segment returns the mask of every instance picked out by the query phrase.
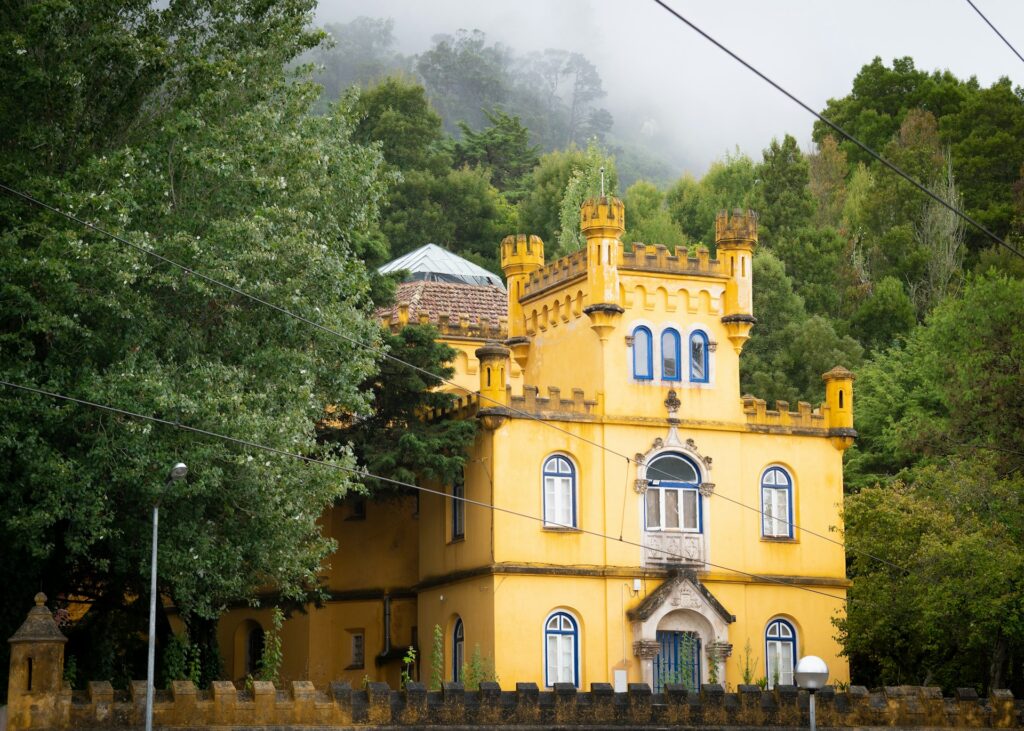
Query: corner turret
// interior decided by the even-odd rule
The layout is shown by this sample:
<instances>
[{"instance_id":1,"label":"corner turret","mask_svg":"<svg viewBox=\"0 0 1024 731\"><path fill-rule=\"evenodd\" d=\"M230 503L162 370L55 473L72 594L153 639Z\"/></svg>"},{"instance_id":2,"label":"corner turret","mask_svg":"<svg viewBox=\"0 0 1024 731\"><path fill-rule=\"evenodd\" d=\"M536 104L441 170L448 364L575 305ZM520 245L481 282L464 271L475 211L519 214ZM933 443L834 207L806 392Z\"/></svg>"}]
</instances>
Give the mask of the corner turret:
<instances>
[{"instance_id":1,"label":"corner turret","mask_svg":"<svg viewBox=\"0 0 1024 731\"><path fill-rule=\"evenodd\" d=\"M752 298L752 261L753 251L757 243L757 215L754 211L737 209L731 215L725 210L719 211L716 218L716 231L715 240L718 258L723 260L726 271L730 277L726 287L725 314L721 319L727 328L729 338L736 352L740 353L756 320L753 315Z\"/></svg>"},{"instance_id":2,"label":"corner turret","mask_svg":"<svg viewBox=\"0 0 1024 731\"><path fill-rule=\"evenodd\" d=\"M507 283L509 335L508 343L520 368L525 368L528 356L530 342L526 335L526 327L525 318L520 301L526 284L531 274L544 267L544 243L538 236L520 234L507 236L502 240L500 248L501 264Z\"/></svg>"},{"instance_id":3,"label":"corner turret","mask_svg":"<svg viewBox=\"0 0 1024 731\"><path fill-rule=\"evenodd\" d=\"M492 430L500 426L507 414L508 398L508 391L506 387L510 349L496 342L490 342L476 350L475 354L479 361L480 392L480 401L478 414L485 428Z\"/></svg>"},{"instance_id":4,"label":"corner turret","mask_svg":"<svg viewBox=\"0 0 1024 731\"><path fill-rule=\"evenodd\" d=\"M25 621L8 641L10 645L10 658L8 688L8 728L12 730L32 728L51 728L59 725L59 700L63 684L64 644L68 641L58 627L50 611L45 605L47 596L41 592L35 595L35 605L29 612Z\"/></svg>"},{"instance_id":5,"label":"corner turret","mask_svg":"<svg viewBox=\"0 0 1024 731\"><path fill-rule=\"evenodd\" d=\"M621 237L625 230L625 215L622 201L613 197L604 196L587 200L581 207L581 230L587 241L588 296L591 303L584 311L591 320L591 326L603 342L614 327L614 323L624 311L619 301L620 292L617 266L622 254Z\"/></svg>"},{"instance_id":6,"label":"corner turret","mask_svg":"<svg viewBox=\"0 0 1024 731\"><path fill-rule=\"evenodd\" d=\"M837 366L821 376L826 385L825 403L828 411L828 424L829 436L834 447L840 450L845 450L852 445L857 435L853 427L853 388L854 374L842 366Z\"/></svg>"}]
</instances>

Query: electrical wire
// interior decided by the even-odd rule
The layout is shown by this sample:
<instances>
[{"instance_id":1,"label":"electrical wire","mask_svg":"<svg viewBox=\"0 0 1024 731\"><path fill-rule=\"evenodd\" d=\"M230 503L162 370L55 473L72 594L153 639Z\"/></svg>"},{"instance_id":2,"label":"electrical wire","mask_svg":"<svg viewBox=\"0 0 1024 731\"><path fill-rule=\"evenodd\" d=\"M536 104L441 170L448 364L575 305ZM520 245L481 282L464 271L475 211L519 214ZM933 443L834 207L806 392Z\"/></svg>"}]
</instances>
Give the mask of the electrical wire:
<instances>
[{"instance_id":1,"label":"electrical wire","mask_svg":"<svg viewBox=\"0 0 1024 731\"><path fill-rule=\"evenodd\" d=\"M371 479L388 484L459 501L471 505L541 523L547 522L541 517L461 496L450 495L442 491L374 474L357 467L351 467L286 450L188 425L180 422L135 412L129 410L0 379L0 385L13 389L36 394L174 428L180 430L302 461L306 463L319 465L356 475L361 479ZM779 584L820 595L846 603L846 598L777 578L744 571L702 560L706 565L763 582ZM682 560L687 557L666 550L645 546L641 543L591 530L577 529L580 533L662 554L669 558Z\"/></svg>"},{"instance_id":2,"label":"electrical wire","mask_svg":"<svg viewBox=\"0 0 1024 731\"><path fill-rule=\"evenodd\" d=\"M523 410L507 405L395 356L388 352L335 329L323 325L281 306L272 303L232 285L216 279L83 219L37 199L30 195L12 188L0 182L1 189L26 201L111 238L141 253L145 254L215 286L219 287L309 325L319 330L335 336L376 355L411 369L428 378L500 406L512 414L531 420L625 460L639 467L640 463L628 456L594 440L566 429ZM845 548L844 543L783 518L777 518L791 528ZM717 496L760 514L760 509L716 492ZM860 550L850 549L903 571L907 570L884 559ZM654 467L654 472L665 477L672 477ZM648 466L648 472L653 468Z\"/></svg>"},{"instance_id":3,"label":"electrical wire","mask_svg":"<svg viewBox=\"0 0 1024 731\"><path fill-rule=\"evenodd\" d=\"M972 0L965 0L984 21L1009 48L1023 63L1024 61L1024 57L1017 50L996 27L982 12L975 4Z\"/></svg>"},{"instance_id":4,"label":"electrical wire","mask_svg":"<svg viewBox=\"0 0 1024 731\"><path fill-rule=\"evenodd\" d=\"M806 111L856 145L873 158L894 172L930 198L946 208L1016 256L1024 259L1024 253L1013 247L967 213L948 202L912 177L898 166L885 158L841 127L818 112L716 39L670 6L663 0L651 0L686 25Z\"/></svg>"}]
</instances>

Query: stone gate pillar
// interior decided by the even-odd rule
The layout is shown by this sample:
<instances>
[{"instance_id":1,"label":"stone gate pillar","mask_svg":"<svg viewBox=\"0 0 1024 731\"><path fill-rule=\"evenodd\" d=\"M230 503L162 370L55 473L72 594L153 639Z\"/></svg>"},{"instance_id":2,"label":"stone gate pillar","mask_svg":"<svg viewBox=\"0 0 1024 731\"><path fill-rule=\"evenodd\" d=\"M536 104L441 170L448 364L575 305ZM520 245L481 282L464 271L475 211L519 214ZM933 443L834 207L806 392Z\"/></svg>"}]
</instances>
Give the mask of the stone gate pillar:
<instances>
[{"instance_id":1,"label":"stone gate pillar","mask_svg":"<svg viewBox=\"0 0 1024 731\"><path fill-rule=\"evenodd\" d=\"M10 645L10 659L8 689L8 731L19 731L32 728L54 728L60 726L60 703L63 681L64 659L64 645L68 640L60 631L45 603L47 598L42 592L35 595L35 606L29 612L25 621L8 641Z\"/></svg>"}]
</instances>

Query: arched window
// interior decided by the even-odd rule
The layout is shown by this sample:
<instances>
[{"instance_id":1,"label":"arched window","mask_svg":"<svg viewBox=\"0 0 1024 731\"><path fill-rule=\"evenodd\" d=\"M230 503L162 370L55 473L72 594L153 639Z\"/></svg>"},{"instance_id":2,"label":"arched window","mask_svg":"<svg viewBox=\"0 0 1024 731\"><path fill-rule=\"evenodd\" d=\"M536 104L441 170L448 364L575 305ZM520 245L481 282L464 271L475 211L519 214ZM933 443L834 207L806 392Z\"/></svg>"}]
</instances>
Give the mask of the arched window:
<instances>
[{"instance_id":1,"label":"arched window","mask_svg":"<svg viewBox=\"0 0 1024 731\"><path fill-rule=\"evenodd\" d=\"M452 681L457 682L462 681L461 672L464 661L464 627L462 619L457 617L454 624L452 642L453 642L452 661Z\"/></svg>"},{"instance_id":2,"label":"arched window","mask_svg":"<svg viewBox=\"0 0 1024 731\"><path fill-rule=\"evenodd\" d=\"M680 455L669 453L657 457L647 468L646 475L649 485L645 495L645 523L647 530L654 531L660 530L698 532L702 531L701 501L698 489L700 478L696 467L690 460Z\"/></svg>"},{"instance_id":3,"label":"arched window","mask_svg":"<svg viewBox=\"0 0 1024 731\"><path fill-rule=\"evenodd\" d=\"M775 619L768 623L765 635L766 647L766 674L769 690L778 685L793 685L796 653L796 632L790 623L782 619Z\"/></svg>"},{"instance_id":4,"label":"arched window","mask_svg":"<svg viewBox=\"0 0 1024 731\"><path fill-rule=\"evenodd\" d=\"M674 381L681 379L680 356L680 338L679 333L675 330L670 328L663 331L661 338L662 376L663 380Z\"/></svg>"},{"instance_id":5,"label":"arched window","mask_svg":"<svg viewBox=\"0 0 1024 731\"><path fill-rule=\"evenodd\" d=\"M543 464L543 505L544 527L577 528L576 503L576 471L572 463L566 456L555 455L548 458Z\"/></svg>"},{"instance_id":6,"label":"arched window","mask_svg":"<svg viewBox=\"0 0 1024 731\"><path fill-rule=\"evenodd\" d=\"M709 360L708 337L703 331L698 330L691 333L689 340L690 381L698 383L709 383Z\"/></svg>"},{"instance_id":7,"label":"arched window","mask_svg":"<svg viewBox=\"0 0 1024 731\"><path fill-rule=\"evenodd\" d=\"M789 474L783 468L774 466L765 470L761 478L762 532L763 536L793 538L792 514L792 480Z\"/></svg>"},{"instance_id":8,"label":"arched window","mask_svg":"<svg viewBox=\"0 0 1024 731\"><path fill-rule=\"evenodd\" d=\"M452 542L464 539L465 533L465 489L463 476L460 473L453 482L451 497L451 538Z\"/></svg>"},{"instance_id":9,"label":"arched window","mask_svg":"<svg viewBox=\"0 0 1024 731\"><path fill-rule=\"evenodd\" d=\"M549 616L545 624L545 685L549 687L558 682L570 682L579 688L579 668L578 627L575 619L566 611L557 611Z\"/></svg>"},{"instance_id":10,"label":"arched window","mask_svg":"<svg viewBox=\"0 0 1024 731\"><path fill-rule=\"evenodd\" d=\"M651 380L653 376L653 345L651 332L647 327L641 326L635 329L633 333L633 377L638 380Z\"/></svg>"}]
</instances>

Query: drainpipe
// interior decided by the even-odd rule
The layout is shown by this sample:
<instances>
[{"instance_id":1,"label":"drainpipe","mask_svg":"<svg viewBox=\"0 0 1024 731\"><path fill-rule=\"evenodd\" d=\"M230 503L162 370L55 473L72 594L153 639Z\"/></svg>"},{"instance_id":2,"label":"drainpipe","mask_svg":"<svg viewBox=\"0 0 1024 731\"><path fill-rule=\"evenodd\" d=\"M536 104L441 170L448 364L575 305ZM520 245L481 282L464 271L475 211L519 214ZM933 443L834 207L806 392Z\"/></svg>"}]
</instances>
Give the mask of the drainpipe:
<instances>
[{"instance_id":1,"label":"drainpipe","mask_svg":"<svg viewBox=\"0 0 1024 731\"><path fill-rule=\"evenodd\" d=\"M385 595L383 599L384 630L383 649L380 655L386 656L391 648L391 599L390 595Z\"/></svg>"}]
</instances>

